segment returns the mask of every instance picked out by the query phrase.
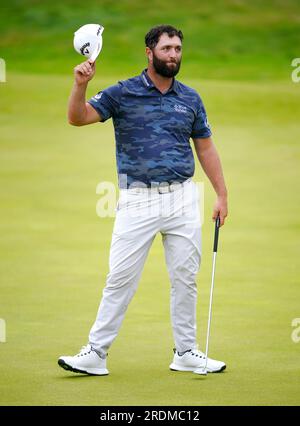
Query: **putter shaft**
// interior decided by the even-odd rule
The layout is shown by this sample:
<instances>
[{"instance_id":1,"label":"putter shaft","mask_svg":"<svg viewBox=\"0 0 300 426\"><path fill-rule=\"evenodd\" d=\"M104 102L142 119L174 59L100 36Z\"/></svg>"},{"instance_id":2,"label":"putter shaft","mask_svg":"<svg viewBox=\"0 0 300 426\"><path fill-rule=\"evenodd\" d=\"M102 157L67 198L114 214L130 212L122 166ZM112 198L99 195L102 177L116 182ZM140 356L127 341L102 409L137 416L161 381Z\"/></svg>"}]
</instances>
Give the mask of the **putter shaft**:
<instances>
[{"instance_id":1,"label":"putter shaft","mask_svg":"<svg viewBox=\"0 0 300 426\"><path fill-rule=\"evenodd\" d=\"M215 274L216 260L218 245L219 230L220 224L220 218L219 215L216 219L215 224L214 247L213 245L213 257L212 276L210 292L210 300L209 305L208 320L207 331L206 342L206 346L205 357L206 357L204 370L206 371L207 367L207 363L209 346L210 330L211 326L212 310L213 295L214 287L214 280Z\"/></svg>"}]
</instances>

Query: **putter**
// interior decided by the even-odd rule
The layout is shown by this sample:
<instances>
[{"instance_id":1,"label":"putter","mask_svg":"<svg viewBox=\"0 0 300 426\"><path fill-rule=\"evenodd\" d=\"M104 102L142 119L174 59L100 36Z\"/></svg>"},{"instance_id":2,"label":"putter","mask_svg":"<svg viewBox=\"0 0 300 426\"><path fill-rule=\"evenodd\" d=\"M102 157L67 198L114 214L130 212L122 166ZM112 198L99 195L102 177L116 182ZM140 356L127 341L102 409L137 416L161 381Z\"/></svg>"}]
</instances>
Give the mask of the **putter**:
<instances>
[{"instance_id":1,"label":"putter","mask_svg":"<svg viewBox=\"0 0 300 426\"><path fill-rule=\"evenodd\" d=\"M194 372L195 374L202 375L207 375L207 362L209 346L210 330L211 325L212 309L213 294L214 286L215 268L216 262L216 258L218 246L218 242L220 223L220 218L221 217L217 216L215 223L214 245L213 246L213 258L212 277L210 293L210 297L208 317L207 334L206 339L205 366L203 367L197 368Z\"/></svg>"}]
</instances>

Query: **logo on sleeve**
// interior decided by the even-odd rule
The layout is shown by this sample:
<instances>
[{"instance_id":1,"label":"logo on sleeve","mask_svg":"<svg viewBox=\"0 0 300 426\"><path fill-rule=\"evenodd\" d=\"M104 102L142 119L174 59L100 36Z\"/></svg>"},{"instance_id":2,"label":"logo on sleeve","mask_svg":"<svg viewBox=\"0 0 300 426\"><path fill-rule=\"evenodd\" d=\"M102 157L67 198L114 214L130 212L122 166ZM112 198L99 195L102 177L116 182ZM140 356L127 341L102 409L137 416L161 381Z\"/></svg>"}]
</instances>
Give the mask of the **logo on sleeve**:
<instances>
[{"instance_id":1,"label":"logo on sleeve","mask_svg":"<svg viewBox=\"0 0 300 426\"><path fill-rule=\"evenodd\" d=\"M103 92L101 92L97 94L93 97L93 99L98 100L102 97Z\"/></svg>"},{"instance_id":2,"label":"logo on sleeve","mask_svg":"<svg viewBox=\"0 0 300 426\"><path fill-rule=\"evenodd\" d=\"M205 126L209 129L211 129L211 127L208 121L207 116L205 119Z\"/></svg>"}]
</instances>

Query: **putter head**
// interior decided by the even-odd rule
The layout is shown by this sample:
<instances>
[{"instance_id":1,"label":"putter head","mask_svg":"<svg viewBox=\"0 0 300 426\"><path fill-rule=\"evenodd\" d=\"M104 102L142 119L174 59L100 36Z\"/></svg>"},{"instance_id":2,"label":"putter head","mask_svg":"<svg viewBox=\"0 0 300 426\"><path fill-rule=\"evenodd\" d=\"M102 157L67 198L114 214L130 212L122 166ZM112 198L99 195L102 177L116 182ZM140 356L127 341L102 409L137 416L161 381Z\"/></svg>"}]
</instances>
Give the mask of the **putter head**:
<instances>
[{"instance_id":1,"label":"putter head","mask_svg":"<svg viewBox=\"0 0 300 426\"><path fill-rule=\"evenodd\" d=\"M200 375L205 376L207 375L207 371L206 368L200 367L193 371L193 373Z\"/></svg>"}]
</instances>

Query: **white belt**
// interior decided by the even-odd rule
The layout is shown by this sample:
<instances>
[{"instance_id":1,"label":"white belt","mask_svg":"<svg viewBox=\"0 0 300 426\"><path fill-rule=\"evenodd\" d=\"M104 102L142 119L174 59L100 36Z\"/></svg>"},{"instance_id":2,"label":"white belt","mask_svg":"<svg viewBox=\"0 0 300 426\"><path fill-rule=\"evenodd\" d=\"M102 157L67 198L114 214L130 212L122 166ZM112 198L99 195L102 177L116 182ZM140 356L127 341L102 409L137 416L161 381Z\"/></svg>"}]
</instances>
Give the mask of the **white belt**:
<instances>
[{"instance_id":1,"label":"white belt","mask_svg":"<svg viewBox=\"0 0 300 426\"><path fill-rule=\"evenodd\" d=\"M164 183L164 182L157 186L151 186L150 188L146 187L135 187L129 188L126 190L130 193L158 193L162 194L177 191L175 190L181 189L189 182L191 181L191 178L188 178L188 179L181 183L177 182L171 183L173 184Z\"/></svg>"}]
</instances>

